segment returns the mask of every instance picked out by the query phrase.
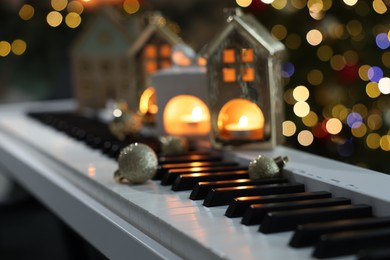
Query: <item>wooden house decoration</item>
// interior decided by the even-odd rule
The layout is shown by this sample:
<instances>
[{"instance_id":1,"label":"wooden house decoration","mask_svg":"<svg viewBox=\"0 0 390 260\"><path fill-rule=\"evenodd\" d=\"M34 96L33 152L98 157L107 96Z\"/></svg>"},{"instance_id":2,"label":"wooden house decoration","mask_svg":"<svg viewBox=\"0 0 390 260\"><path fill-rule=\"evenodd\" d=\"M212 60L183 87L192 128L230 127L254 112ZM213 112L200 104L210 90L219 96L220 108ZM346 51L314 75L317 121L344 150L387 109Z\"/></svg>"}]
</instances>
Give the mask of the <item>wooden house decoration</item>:
<instances>
[{"instance_id":1,"label":"wooden house decoration","mask_svg":"<svg viewBox=\"0 0 390 260\"><path fill-rule=\"evenodd\" d=\"M221 33L203 49L201 54L207 59L208 85L211 122L210 140L213 147L218 148L244 148L267 149L272 148L283 141L282 124L284 117L281 77L281 64L285 50L284 45L275 39L270 34L252 15L244 14L238 9L228 10L226 24Z\"/></svg>"},{"instance_id":2,"label":"wooden house decoration","mask_svg":"<svg viewBox=\"0 0 390 260\"><path fill-rule=\"evenodd\" d=\"M130 84L131 74L129 73L130 67L130 60L127 54L129 48L139 30L139 24L137 20L125 20L119 15L118 11L109 6L105 6L96 12L87 25L72 47L70 55L71 59L72 72L74 91L74 95L80 109L87 109L98 110L104 108L109 100L122 100L127 101L125 98L130 96Z\"/></svg>"},{"instance_id":3,"label":"wooden house decoration","mask_svg":"<svg viewBox=\"0 0 390 260\"><path fill-rule=\"evenodd\" d=\"M182 39L174 32L170 28L165 18L160 14L156 12L147 17L146 22L147 24L129 50L129 56L132 62L131 71L132 78L131 85L131 100L129 103L130 108L139 110L144 116L145 121L144 122L146 125L154 123L156 114L158 110L156 103L156 94L151 81L151 75L158 70L170 68L172 65L171 55L173 46L183 43Z\"/></svg>"}]
</instances>

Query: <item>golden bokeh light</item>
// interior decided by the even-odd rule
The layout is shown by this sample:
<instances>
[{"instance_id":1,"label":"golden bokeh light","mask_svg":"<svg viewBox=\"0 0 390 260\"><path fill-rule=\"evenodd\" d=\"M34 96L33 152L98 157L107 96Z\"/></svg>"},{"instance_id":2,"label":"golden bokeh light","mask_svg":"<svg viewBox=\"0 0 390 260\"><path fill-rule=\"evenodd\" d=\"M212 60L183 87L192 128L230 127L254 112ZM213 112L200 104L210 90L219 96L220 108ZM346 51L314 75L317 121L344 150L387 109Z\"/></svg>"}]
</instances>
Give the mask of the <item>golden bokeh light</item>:
<instances>
[{"instance_id":1,"label":"golden bokeh light","mask_svg":"<svg viewBox=\"0 0 390 260\"><path fill-rule=\"evenodd\" d=\"M319 85L323 82L324 76L323 78L323 74L320 70L314 69L308 73L307 78L308 82L313 85Z\"/></svg>"},{"instance_id":2,"label":"golden bokeh light","mask_svg":"<svg viewBox=\"0 0 390 260\"><path fill-rule=\"evenodd\" d=\"M60 25L62 22L63 18L62 14L56 11L52 11L47 15L46 19L47 23L52 27L56 27Z\"/></svg>"},{"instance_id":3,"label":"golden bokeh light","mask_svg":"<svg viewBox=\"0 0 390 260\"><path fill-rule=\"evenodd\" d=\"M310 127L314 127L318 122L318 117L316 113L312 111L310 111L306 116L302 118L302 122L303 122L305 126Z\"/></svg>"},{"instance_id":4,"label":"golden bokeh light","mask_svg":"<svg viewBox=\"0 0 390 260\"><path fill-rule=\"evenodd\" d=\"M319 59L320 60L326 62L324 61L328 61L332 58L333 54L333 50L330 46L326 45L321 45L317 50L317 55Z\"/></svg>"},{"instance_id":5,"label":"golden bokeh light","mask_svg":"<svg viewBox=\"0 0 390 260\"><path fill-rule=\"evenodd\" d=\"M378 149L380 146L380 142L381 136L379 134L375 133L371 133L367 135L366 140L366 145L371 149Z\"/></svg>"},{"instance_id":6,"label":"golden bokeh light","mask_svg":"<svg viewBox=\"0 0 390 260\"><path fill-rule=\"evenodd\" d=\"M79 14L74 12L71 12L66 15L65 20L66 25L70 28L74 28L78 27L81 23L81 18Z\"/></svg>"},{"instance_id":7,"label":"golden bokeh light","mask_svg":"<svg viewBox=\"0 0 390 260\"><path fill-rule=\"evenodd\" d=\"M300 101L296 103L293 108L295 115L299 117L304 117L308 115L310 111L310 107L308 103L303 101Z\"/></svg>"},{"instance_id":8,"label":"golden bokeh light","mask_svg":"<svg viewBox=\"0 0 390 260\"><path fill-rule=\"evenodd\" d=\"M9 42L5 41L0 41L0 56L4 57L8 55L10 53L11 49L11 44Z\"/></svg>"},{"instance_id":9,"label":"golden bokeh light","mask_svg":"<svg viewBox=\"0 0 390 260\"><path fill-rule=\"evenodd\" d=\"M356 112L359 113L364 119L367 115L368 111L367 107L363 104L355 104L352 108L352 112Z\"/></svg>"},{"instance_id":10,"label":"golden bokeh light","mask_svg":"<svg viewBox=\"0 0 390 260\"><path fill-rule=\"evenodd\" d=\"M358 72L359 76L362 80L367 81L369 80L368 73L368 72L371 67L372 66L366 65L362 65L361 67L360 65Z\"/></svg>"},{"instance_id":11,"label":"golden bokeh light","mask_svg":"<svg viewBox=\"0 0 390 260\"><path fill-rule=\"evenodd\" d=\"M297 139L300 145L304 146L308 146L311 145L314 139L314 138L313 134L309 131L308 130L304 130L298 133Z\"/></svg>"},{"instance_id":12,"label":"golden bokeh light","mask_svg":"<svg viewBox=\"0 0 390 260\"><path fill-rule=\"evenodd\" d=\"M273 7L274 8L278 10L281 10L287 6L287 0L273 0L271 4Z\"/></svg>"},{"instance_id":13,"label":"golden bokeh light","mask_svg":"<svg viewBox=\"0 0 390 260\"><path fill-rule=\"evenodd\" d=\"M367 132L367 128L365 124L363 122L359 127L355 127L351 128L352 135L357 138L362 138Z\"/></svg>"},{"instance_id":14,"label":"golden bokeh light","mask_svg":"<svg viewBox=\"0 0 390 260\"><path fill-rule=\"evenodd\" d=\"M384 66L387 66L385 67L390 68L390 51L387 51L382 54L382 59L381 59ZM389 40L390 38L390 30L389 32Z\"/></svg>"},{"instance_id":15,"label":"golden bokeh light","mask_svg":"<svg viewBox=\"0 0 390 260\"><path fill-rule=\"evenodd\" d=\"M326 129L328 133L335 135L341 132L342 128L342 123L339 119L335 118L332 118L326 121Z\"/></svg>"},{"instance_id":16,"label":"golden bokeh light","mask_svg":"<svg viewBox=\"0 0 390 260\"><path fill-rule=\"evenodd\" d=\"M293 136L295 133L297 128L296 127L295 123L293 121L287 120L282 123L282 132L284 136L289 137Z\"/></svg>"},{"instance_id":17,"label":"golden bokeh light","mask_svg":"<svg viewBox=\"0 0 390 260\"><path fill-rule=\"evenodd\" d=\"M298 49L301 45L301 38L298 34L292 33L286 37L285 44L289 49L294 50Z\"/></svg>"},{"instance_id":18,"label":"golden bokeh light","mask_svg":"<svg viewBox=\"0 0 390 260\"><path fill-rule=\"evenodd\" d=\"M133 14L139 11L140 7L139 1L137 0L125 0L123 3L123 8L127 14Z\"/></svg>"},{"instance_id":19,"label":"golden bokeh light","mask_svg":"<svg viewBox=\"0 0 390 260\"><path fill-rule=\"evenodd\" d=\"M287 104L292 105L296 103L296 101L293 96L293 89L289 89L285 91L283 96L284 100Z\"/></svg>"},{"instance_id":20,"label":"golden bokeh light","mask_svg":"<svg viewBox=\"0 0 390 260\"><path fill-rule=\"evenodd\" d=\"M84 7L81 2L77 1L78 0L74 0L70 2L69 3L67 6L67 10L69 13L73 12L79 14L79 15L83 13L84 9Z\"/></svg>"},{"instance_id":21,"label":"golden bokeh light","mask_svg":"<svg viewBox=\"0 0 390 260\"><path fill-rule=\"evenodd\" d=\"M295 87L292 93L293 96L296 101L305 101L309 98L310 94L310 93L307 87L302 85L298 85L300 86Z\"/></svg>"},{"instance_id":22,"label":"golden bokeh light","mask_svg":"<svg viewBox=\"0 0 390 260\"><path fill-rule=\"evenodd\" d=\"M34 7L28 4L24 4L19 11L19 17L24 20L30 20L34 15L35 11Z\"/></svg>"},{"instance_id":23,"label":"golden bokeh light","mask_svg":"<svg viewBox=\"0 0 390 260\"><path fill-rule=\"evenodd\" d=\"M306 7L306 0L291 0L291 4L294 8L298 9L302 9Z\"/></svg>"},{"instance_id":24,"label":"golden bokeh light","mask_svg":"<svg viewBox=\"0 0 390 260\"><path fill-rule=\"evenodd\" d=\"M324 5L322 0L308 0L307 2L307 6L310 12L313 13L318 13L322 11L324 6Z\"/></svg>"},{"instance_id":25,"label":"golden bokeh light","mask_svg":"<svg viewBox=\"0 0 390 260\"><path fill-rule=\"evenodd\" d=\"M375 12L379 13L377 14L382 14L386 13L387 9L386 4L381 0L375 0L372 2L372 6Z\"/></svg>"},{"instance_id":26,"label":"golden bokeh light","mask_svg":"<svg viewBox=\"0 0 390 260\"><path fill-rule=\"evenodd\" d=\"M252 2L252 0L236 0L237 5L241 7L248 7Z\"/></svg>"},{"instance_id":27,"label":"golden bokeh light","mask_svg":"<svg viewBox=\"0 0 390 260\"><path fill-rule=\"evenodd\" d=\"M385 135L381 137L380 142L380 146L382 150L386 151L390 151L390 135Z\"/></svg>"},{"instance_id":28,"label":"golden bokeh light","mask_svg":"<svg viewBox=\"0 0 390 260\"><path fill-rule=\"evenodd\" d=\"M68 2L67 0L51 0L51 4L52 8L56 11L60 11L64 10L67 6Z\"/></svg>"},{"instance_id":29,"label":"golden bokeh light","mask_svg":"<svg viewBox=\"0 0 390 260\"><path fill-rule=\"evenodd\" d=\"M273 26L271 30L271 33L276 39L281 40L285 39L287 35L287 29L284 25L278 24L274 26Z\"/></svg>"},{"instance_id":30,"label":"golden bokeh light","mask_svg":"<svg viewBox=\"0 0 390 260\"><path fill-rule=\"evenodd\" d=\"M16 55L21 55L26 51L27 45L25 41L20 39L17 39L13 41L11 47L12 52Z\"/></svg>"},{"instance_id":31,"label":"golden bokeh light","mask_svg":"<svg viewBox=\"0 0 390 260\"><path fill-rule=\"evenodd\" d=\"M347 23L347 30L351 36L355 37L360 35L362 32L363 31L363 27L360 21L354 20L352 20Z\"/></svg>"},{"instance_id":32,"label":"golden bokeh light","mask_svg":"<svg viewBox=\"0 0 390 260\"><path fill-rule=\"evenodd\" d=\"M379 89L378 84L377 82L369 82L366 86L366 94L371 98L377 98L381 93Z\"/></svg>"},{"instance_id":33,"label":"golden bokeh light","mask_svg":"<svg viewBox=\"0 0 390 260\"><path fill-rule=\"evenodd\" d=\"M380 114L376 113L372 113L374 114L370 114L367 119L367 123L368 127L372 130L377 130L381 128L383 124L383 120Z\"/></svg>"},{"instance_id":34,"label":"golden bokeh light","mask_svg":"<svg viewBox=\"0 0 390 260\"><path fill-rule=\"evenodd\" d=\"M339 71L343 69L346 65L346 61L344 56L340 55L335 55L331 58L330 63L331 67L336 71Z\"/></svg>"},{"instance_id":35,"label":"golden bokeh light","mask_svg":"<svg viewBox=\"0 0 390 260\"><path fill-rule=\"evenodd\" d=\"M319 45L322 41L323 40L323 36L321 32L320 31L316 29L311 29L306 35L306 39L309 44L313 46L315 46Z\"/></svg>"}]
</instances>

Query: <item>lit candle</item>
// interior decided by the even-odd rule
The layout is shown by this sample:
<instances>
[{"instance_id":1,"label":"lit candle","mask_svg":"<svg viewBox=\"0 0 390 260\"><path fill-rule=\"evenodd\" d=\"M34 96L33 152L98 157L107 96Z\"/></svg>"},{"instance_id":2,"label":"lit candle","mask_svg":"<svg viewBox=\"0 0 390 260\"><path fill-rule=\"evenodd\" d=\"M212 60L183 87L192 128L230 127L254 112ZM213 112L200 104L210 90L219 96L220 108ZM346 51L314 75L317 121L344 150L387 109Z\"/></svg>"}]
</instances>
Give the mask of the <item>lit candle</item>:
<instances>
[{"instance_id":1,"label":"lit candle","mask_svg":"<svg viewBox=\"0 0 390 260\"><path fill-rule=\"evenodd\" d=\"M239 123L235 123L227 124L225 128L228 131L234 136L241 137L249 136L254 130L259 130L259 126L254 124L250 124L249 121L248 117L246 115L242 115L244 116L241 116L238 122Z\"/></svg>"},{"instance_id":2,"label":"lit candle","mask_svg":"<svg viewBox=\"0 0 390 260\"><path fill-rule=\"evenodd\" d=\"M194 126L201 122L205 121L205 119L203 115L203 111L201 107L197 106L196 105L193 109L191 114L187 114L180 117L181 122L185 123L191 126Z\"/></svg>"}]
</instances>

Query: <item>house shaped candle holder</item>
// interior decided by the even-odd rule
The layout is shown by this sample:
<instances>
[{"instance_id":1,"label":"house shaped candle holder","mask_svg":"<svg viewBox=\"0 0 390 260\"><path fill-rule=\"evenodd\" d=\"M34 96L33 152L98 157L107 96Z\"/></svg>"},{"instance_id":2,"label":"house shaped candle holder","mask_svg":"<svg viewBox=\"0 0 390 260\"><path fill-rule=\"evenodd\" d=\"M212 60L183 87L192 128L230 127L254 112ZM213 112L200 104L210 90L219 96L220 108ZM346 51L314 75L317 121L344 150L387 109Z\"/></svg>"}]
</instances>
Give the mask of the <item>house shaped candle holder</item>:
<instances>
[{"instance_id":1,"label":"house shaped candle holder","mask_svg":"<svg viewBox=\"0 0 390 260\"><path fill-rule=\"evenodd\" d=\"M129 56L132 62L131 71L132 79L130 87L132 95L128 106L133 109L138 110L143 114L146 121L143 123L150 124L154 124L154 115L157 113L156 94L151 81L151 77L153 73L159 70L168 68L172 66L171 56L173 46L182 43L182 39L174 32L169 27L165 18L158 13L151 14L145 19L147 24L146 26L133 44L129 51Z\"/></svg>"},{"instance_id":2,"label":"house shaped candle holder","mask_svg":"<svg viewBox=\"0 0 390 260\"><path fill-rule=\"evenodd\" d=\"M125 19L114 9L107 6L102 8L96 12L81 34L76 40L72 47L70 55L71 56L72 78L74 90L74 95L80 110L99 110L105 108L108 100L122 100L127 101L126 97L130 96L129 87L131 76L129 73L130 65L130 60L127 54L128 50L139 31L139 25L138 20L132 19Z\"/></svg>"},{"instance_id":3,"label":"house shaped candle holder","mask_svg":"<svg viewBox=\"0 0 390 260\"><path fill-rule=\"evenodd\" d=\"M268 31L251 15L243 14L240 9L227 10L227 17L226 24L220 34L203 49L201 55L207 59L207 78L210 112L211 128L210 135L211 145L216 148L238 148L268 149L272 148L283 141L282 128L282 123L284 119L284 114L282 94L281 71L282 59L285 53L284 45L272 37Z\"/></svg>"}]
</instances>

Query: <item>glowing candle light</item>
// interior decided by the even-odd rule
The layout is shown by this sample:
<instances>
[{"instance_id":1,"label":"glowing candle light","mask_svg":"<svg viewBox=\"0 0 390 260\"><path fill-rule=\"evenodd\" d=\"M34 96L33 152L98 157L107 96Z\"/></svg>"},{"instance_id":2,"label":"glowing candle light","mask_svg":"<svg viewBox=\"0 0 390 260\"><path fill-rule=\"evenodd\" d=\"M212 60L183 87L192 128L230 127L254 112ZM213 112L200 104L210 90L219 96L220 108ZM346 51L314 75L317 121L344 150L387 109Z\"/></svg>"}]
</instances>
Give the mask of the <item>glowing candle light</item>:
<instances>
[{"instance_id":1,"label":"glowing candle light","mask_svg":"<svg viewBox=\"0 0 390 260\"><path fill-rule=\"evenodd\" d=\"M254 130L259 130L259 125L255 124L250 122L248 116L246 115L242 115L239 119L237 123L233 123L229 124L226 125L226 130L230 132L233 136L237 136L238 137L243 136L241 137L250 136Z\"/></svg>"}]
</instances>

